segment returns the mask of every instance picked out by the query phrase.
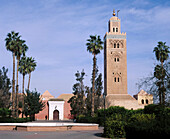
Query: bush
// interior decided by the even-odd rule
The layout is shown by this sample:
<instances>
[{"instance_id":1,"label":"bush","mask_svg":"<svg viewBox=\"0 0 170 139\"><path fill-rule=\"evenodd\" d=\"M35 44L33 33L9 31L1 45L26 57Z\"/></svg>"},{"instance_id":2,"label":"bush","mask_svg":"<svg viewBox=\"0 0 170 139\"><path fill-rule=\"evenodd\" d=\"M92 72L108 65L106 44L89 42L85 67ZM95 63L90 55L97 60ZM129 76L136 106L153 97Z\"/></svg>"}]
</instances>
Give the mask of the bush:
<instances>
[{"instance_id":1,"label":"bush","mask_svg":"<svg viewBox=\"0 0 170 139\"><path fill-rule=\"evenodd\" d=\"M6 108L0 108L0 118L9 117L11 117L11 110L10 110Z\"/></svg>"},{"instance_id":2,"label":"bush","mask_svg":"<svg viewBox=\"0 0 170 139\"><path fill-rule=\"evenodd\" d=\"M163 107L165 106L150 104L152 105L145 106L144 111L145 114L135 114L131 116L128 123L125 128L126 134L126 138L129 139L138 138L136 137L145 138L165 138L169 136L170 136L170 117L169 108Z\"/></svg>"},{"instance_id":3,"label":"bush","mask_svg":"<svg viewBox=\"0 0 170 139\"><path fill-rule=\"evenodd\" d=\"M97 116L93 117L89 116L91 117L83 115L79 115L76 119L77 122L82 123L98 123L98 119Z\"/></svg>"},{"instance_id":4,"label":"bush","mask_svg":"<svg viewBox=\"0 0 170 139\"><path fill-rule=\"evenodd\" d=\"M8 118L0 118L0 123L20 123L27 122L31 121L30 118L16 118L16 119L12 117Z\"/></svg>"},{"instance_id":5,"label":"bush","mask_svg":"<svg viewBox=\"0 0 170 139\"><path fill-rule=\"evenodd\" d=\"M126 115L126 113L129 111L123 107L117 106L112 106L107 109L106 110L106 116L109 117L112 115L116 114L117 112L117 114Z\"/></svg>"},{"instance_id":6,"label":"bush","mask_svg":"<svg viewBox=\"0 0 170 139\"><path fill-rule=\"evenodd\" d=\"M155 114L157 116L164 112L165 110L165 106L161 105L150 104L150 105L145 106L144 109L144 113L147 114Z\"/></svg>"},{"instance_id":7,"label":"bush","mask_svg":"<svg viewBox=\"0 0 170 139\"><path fill-rule=\"evenodd\" d=\"M155 119L155 115L153 114L135 114L133 115L132 115L128 122L143 122L150 123L151 121Z\"/></svg>"},{"instance_id":8,"label":"bush","mask_svg":"<svg viewBox=\"0 0 170 139\"><path fill-rule=\"evenodd\" d=\"M104 131L104 136L108 138L113 138L117 137L115 138L120 138L125 137L125 127L126 123L122 121L116 120L115 120L112 118L108 118L107 117L105 126Z\"/></svg>"},{"instance_id":9,"label":"bush","mask_svg":"<svg viewBox=\"0 0 170 139\"><path fill-rule=\"evenodd\" d=\"M126 125L125 129L126 135L126 139L130 139L143 138L168 138L166 137L170 136L170 126L168 124L164 127L159 126L159 121L155 120L150 121L152 122L141 121L131 122L131 123Z\"/></svg>"}]
</instances>

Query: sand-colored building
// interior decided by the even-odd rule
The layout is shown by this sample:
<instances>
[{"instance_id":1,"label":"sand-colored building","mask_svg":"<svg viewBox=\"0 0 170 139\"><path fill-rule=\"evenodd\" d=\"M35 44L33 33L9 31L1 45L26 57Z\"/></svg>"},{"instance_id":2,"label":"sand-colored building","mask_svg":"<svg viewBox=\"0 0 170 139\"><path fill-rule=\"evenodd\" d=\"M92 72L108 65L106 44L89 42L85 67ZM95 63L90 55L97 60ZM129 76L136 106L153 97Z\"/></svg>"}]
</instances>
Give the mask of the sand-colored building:
<instances>
[{"instance_id":1,"label":"sand-colored building","mask_svg":"<svg viewBox=\"0 0 170 139\"><path fill-rule=\"evenodd\" d=\"M141 93L138 94L137 100L133 97L128 94L127 91L127 54L126 37L126 33L122 33L121 30L121 22L119 18L115 16L115 10L113 13L113 17L111 17L108 23L108 33L107 31L104 37L104 90L107 95L106 98L106 107L115 106L122 106L128 109L135 109L144 108L144 105L153 103L153 97L152 95L148 95L146 92L141 95ZM146 101L148 103L141 103L142 100Z\"/></svg>"}]
</instances>

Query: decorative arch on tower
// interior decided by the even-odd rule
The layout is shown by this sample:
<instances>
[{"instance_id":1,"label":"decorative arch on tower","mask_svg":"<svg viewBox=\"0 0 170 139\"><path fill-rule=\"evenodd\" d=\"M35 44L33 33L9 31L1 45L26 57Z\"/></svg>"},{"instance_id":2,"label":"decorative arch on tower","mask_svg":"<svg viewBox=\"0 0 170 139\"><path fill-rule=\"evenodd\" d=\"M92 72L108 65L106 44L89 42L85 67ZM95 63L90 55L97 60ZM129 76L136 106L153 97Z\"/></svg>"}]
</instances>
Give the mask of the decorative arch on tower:
<instances>
[{"instance_id":1,"label":"decorative arch on tower","mask_svg":"<svg viewBox=\"0 0 170 139\"><path fill-rule=\"evenodd\" d=\"M117 49L122 48L124 47L123 44L123 40L114 40L110 39L109 42L110 47L113 48L119 48Z\"/></svg>"},{"instance_id":2,"label":"decorative arch on tower","mask_svg":"<svg viewBox=\"0 0 170 139\"><path fill-rule=\"evenodd\" d=\"M120 72L113 72L113 81L114 83L118 83L122 82L122 77Z\"/></svg>"},{"instance_id":3,"label":"decorative arch on tower","mask_svg":"<svg viewBox=\"0 0 170 139\"><path fill-rule=\"evenodd\" d=\"M122 56L121 52L110 51L110 55L112 60L115 62L120 62Z\"/></svg>"}]
</instances>

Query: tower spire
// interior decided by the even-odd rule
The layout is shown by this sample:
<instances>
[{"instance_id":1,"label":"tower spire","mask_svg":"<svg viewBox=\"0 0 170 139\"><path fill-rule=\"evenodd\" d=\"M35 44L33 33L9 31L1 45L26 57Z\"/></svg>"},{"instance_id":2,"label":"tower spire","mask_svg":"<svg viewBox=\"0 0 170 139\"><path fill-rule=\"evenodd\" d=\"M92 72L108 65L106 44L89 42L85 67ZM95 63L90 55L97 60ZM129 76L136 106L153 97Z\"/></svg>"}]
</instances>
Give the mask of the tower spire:
<instances>
[{"instance_id":1,"label":"tower spire","mask_svg":"<svg viewBox=\"0 0 170 139\"><path fill-rule=\"evenodd\" d=\"M115 13L115 9L113 9L113 16L117 15Z\"/></svg>"}]
</instances>

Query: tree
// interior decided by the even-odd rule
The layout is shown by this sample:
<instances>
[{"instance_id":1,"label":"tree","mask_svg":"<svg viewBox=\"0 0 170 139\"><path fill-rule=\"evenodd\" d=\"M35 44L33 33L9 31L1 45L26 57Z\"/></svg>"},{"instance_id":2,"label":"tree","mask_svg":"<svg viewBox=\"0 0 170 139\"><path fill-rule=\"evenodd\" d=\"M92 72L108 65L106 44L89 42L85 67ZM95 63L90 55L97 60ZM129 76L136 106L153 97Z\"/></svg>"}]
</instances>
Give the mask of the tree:
<instances>
[{"instance_id":1,"label":"tree","mask_svg":"<svg viewBox=\"0 0 170 139\"><path fill-rule=\"evenodd\" d=\"M98 109L103 107L103 99L101 95L102 95L103 85L102 78L102 74L100 74L102 73L98 74L98 69L96 66L96 73L95 82L95 86L94 101L94 112L97 112ZM92 98L92 88L86 86L85 89L87 90L85 91L87 95L85 96L87 96L86 99L86 113L88 116L91 112L91 108L92 100L91 102Z\"/></svg>"},{"instance_id":2,"label":"tree","mask_svg":"<svg viewBox=\"0 0 170 139\"><path fill-rule=\"evenodd\" d=\"M29 76L28 85L27 89L29 90L30 82L31 77L31 73L34 71L36 66L37 66L34 58L30 57L28 60L28 72Z\"/></svg>"},{"instance_id":3,"label":"tree","mask_svg":"<svg viewBox=\"0 0 170 139\"><path fill-rule=\"evenodd\" d=\"M2 71L0 68L0 108L9 108L10 106L10 95L11 95L9 91L11 87L11 85L10 78L8 78L7 73L8 73L8 69L7 69L4 67L2 67Z\"/></svg>"},{"instance_id":4,"label":"tree","mask_svg":"<svg viewBox=\"0 0 170 139\"><path fill-rule=\"evenodd\" d=\"M18 78L19 65L20 59L22 55L25 56L25 52L28 50L28 46L25 44L25 40L21 40L20 38L16 40L18 41L15 43L17 43L16 48L15 55L17 59L17 73L16 80L17 78L16 85L16 111L17 109L16 113L16 117L18 117L18 103L19 105L18 98L18 90L19 92Z\"/></svg>"},{"instance_id":5,"label":"tree","mask_svg":"<svg viewBox=\"0 0 170 139\"><path fill-rule=\"evenodd\" d=\"M153 52L155 52L155 56L157 60L159 63L155 66L153 74L150 75L150 76L143 79L138 83L139 87L139 88L144 87L149 93L153 94L154 102L157 103L165 105L169 105L170 104L169 100L170 96L169 97L170 87L170 77L169 79L170 74L169 72L170 70L169 53L169 47L165 45L167 43L159 42L158 43L157 47L154 48Z\"/></svg>"},{"instance_id":6,"label":"tree","mask_svg":"<svg viewBox=\"0 0 170 139\"><path fill-rule=\"evenodd\" d=\"M92 79L92 108L91 115L94 116L94 101L95 85L95 78L96 74L95 76L96 72L95 74L96 66L96 55L100 53L100 52L103 48L102 43L103 45L102 39L101 41L100 36L96 36L96 35L94 36L90 35L90 39L87 39L88 42L86 43L87 47L87 51L93 55L93 64Z\"/></svg>"},{"instance_id":7,"label":"tree","mask_svg":"<svg viewBox=\"0 0 170 139\"><path fill-rule=\"evenodd\" d=\"M101 98L103 87L102 76L101 72L96 79L95 82L95 101L94 99L95 103L95 108L94 106L95 113L99 108L103 107L103 98Z\"/></svg>"},{"instance_id":8,"label":"tree","mask_svg":"<svg viewBox=\"0 0 170 139\"><path fill-rule=\"evenodd\" d=\"M78 70L76 74L75 73L77 84L76 82L73 86L73 92L74 96L70 98L71 99L67 102L70 103L71 109L72 107L71 114L75 116L74 117L81 115L79 114L84 114L85 112L85 90L83 80L84 80L85 72L82 70L81 74Z\"/></svg>"},{"instance_id":9,"label":"tree","mask_svg":"<svg viewBox=\"0 0 170 139\"><path fill-rule=\"evenodd\" d=\"M165 76L164 67L164 63L169 57L169 52L170 54L169 48L166 44L166 42L164 42L160 41L160 43L159 41L157 47L154 48L153 52L155 52L155 54L157 61L158 61L162 64L159 66L158 64L155 68L155 71L156 75L160 74L159 75L160 78L157 79L161 80L158 84L159 88L160 105L161 104L165 105L165 89L164 80ZM159 77L157 76L156 76L156 78Z\"/></svg>"},{"instance_id":10,"label":"tree","mask_svg":"<svg viewBox=\"0 0 170 139\"><path fill-rule=\"evenodd\" d=\"M17 43L17 40L20 39L19 33L17 32L16 34L14 31L10 31L12 32L7 34L7 38L4 40L6 41L5 45L7 50L12 52L13 58L13 71L12 86L12 115L14 118L15 114L15 96L16 98L15 93L15 55Z\"/></svg>"},{"instance_id":11,"label":"tree","mask_svg":"<svg viewBox=\"0 0 170 139\"><path fill-rule=\"evenodd\" d=\"M24 98L25 94L24 91L24 86L25 76L28 72L28 60L29 58L24 56L24 57L21 58L19 64L19 71L23 76L22 92L22 111L24 111Z\"/></svg>"},{"instance_id":12,"label":"tree","mask_svg":"<svg viewBox=\"0 0 170 139\"><path fill-rule=\"evenodd\" d=\"M31 119L31 120L35 120L35 114L36 114L43 110L43 109L45 105L42 101L40 97L40 93L39 93L35 90L36 91L32 91L26 90L27 95L24 96L24 100L25 104L24 107L24 111L23 111L26 116L29 115Z\"/></svg>"}]
</instances>

